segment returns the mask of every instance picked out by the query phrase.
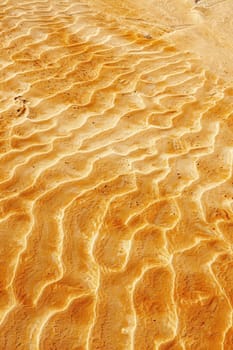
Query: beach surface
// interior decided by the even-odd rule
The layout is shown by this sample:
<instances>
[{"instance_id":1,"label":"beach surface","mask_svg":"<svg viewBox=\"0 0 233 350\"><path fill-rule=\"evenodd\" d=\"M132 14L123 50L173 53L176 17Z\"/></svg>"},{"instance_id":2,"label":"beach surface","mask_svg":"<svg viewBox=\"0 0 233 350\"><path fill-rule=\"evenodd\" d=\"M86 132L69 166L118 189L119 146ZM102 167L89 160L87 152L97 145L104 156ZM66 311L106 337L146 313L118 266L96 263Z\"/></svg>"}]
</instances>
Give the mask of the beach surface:
<instances>
[{"instance_id":1,"label":"beach surface","mask_svg":"<svg viewBox=\"0 0 233 350\"><path fill-rule=\"evenodd\" d=\"M233 0L123 0L3 0L0 4L0 350L233 350L233 112Z\"/></svg>"}]
</instances>

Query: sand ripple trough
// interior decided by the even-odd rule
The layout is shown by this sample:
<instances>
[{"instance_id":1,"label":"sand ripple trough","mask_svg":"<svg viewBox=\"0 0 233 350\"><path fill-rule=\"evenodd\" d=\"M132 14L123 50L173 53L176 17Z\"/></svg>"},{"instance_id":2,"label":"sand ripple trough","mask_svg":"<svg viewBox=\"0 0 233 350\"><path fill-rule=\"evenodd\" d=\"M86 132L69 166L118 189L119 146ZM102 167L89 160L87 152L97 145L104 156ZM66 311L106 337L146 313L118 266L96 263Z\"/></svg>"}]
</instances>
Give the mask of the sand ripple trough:
<instances>
[{"instance_id":1,"label":"sand ripple trough","mask_svg":"<svg viewBox=\"0 0 233 350\"><path fill-rule=\"evenodd\" d=\"M232 172L233 150L233 84L230 77L231 44L226 34L224 47L220 26L225 23L226 31L233 27L232 21L227 14L233 7L229 0L220 6L218 1L165 1L49 0L3 0L0 5L1 31L0 50L0 180L0 350L233 350L233 236L233 183ZM208 58L219 41L222 51L216 53L216 60ZM188 39L192 29L194 37L193 45ZM221 21L218 12L225 5ZM217 17L215 30L211 19Z\"/></svg>"}]
</instances>

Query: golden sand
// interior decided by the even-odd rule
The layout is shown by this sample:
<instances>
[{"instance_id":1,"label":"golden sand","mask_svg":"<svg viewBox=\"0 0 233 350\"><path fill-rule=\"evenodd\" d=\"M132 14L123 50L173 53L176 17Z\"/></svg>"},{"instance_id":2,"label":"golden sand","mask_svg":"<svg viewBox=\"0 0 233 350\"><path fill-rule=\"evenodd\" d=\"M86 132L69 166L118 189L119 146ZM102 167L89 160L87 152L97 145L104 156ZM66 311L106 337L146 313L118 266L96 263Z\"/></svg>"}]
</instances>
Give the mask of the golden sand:
<instances>
[{"instance_id":1,"label":"golden sand","mask_svg":"<svg viewBox=\"0 0 233 350\"><path fill-rule=\"evenodd\" d=\"M233 148L233 0L137 0L3 0L0 4L1 29L0 44L0 253L0 350L233 350L233 185L232 170Z\"/></svg>"}]
</instances>

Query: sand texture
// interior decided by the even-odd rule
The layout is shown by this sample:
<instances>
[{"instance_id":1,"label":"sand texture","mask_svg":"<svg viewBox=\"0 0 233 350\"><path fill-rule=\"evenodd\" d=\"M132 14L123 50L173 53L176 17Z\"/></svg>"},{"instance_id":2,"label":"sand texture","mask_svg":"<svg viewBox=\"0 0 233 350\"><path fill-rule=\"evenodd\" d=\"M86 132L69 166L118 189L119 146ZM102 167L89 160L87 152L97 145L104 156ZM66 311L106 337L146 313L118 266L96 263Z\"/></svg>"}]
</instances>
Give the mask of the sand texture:
<instances>
[{"instance_id":1,"label":"sand texture","mask_svg":"<svg viewBox=\"0 0 233 350\"><path fill-rule=\"evenodd\" d=\"M0 6L0 350L233 350L233 345L233 75L233 1L199 0L50 0L1 0Z\"/></svg>"}]
</instances>

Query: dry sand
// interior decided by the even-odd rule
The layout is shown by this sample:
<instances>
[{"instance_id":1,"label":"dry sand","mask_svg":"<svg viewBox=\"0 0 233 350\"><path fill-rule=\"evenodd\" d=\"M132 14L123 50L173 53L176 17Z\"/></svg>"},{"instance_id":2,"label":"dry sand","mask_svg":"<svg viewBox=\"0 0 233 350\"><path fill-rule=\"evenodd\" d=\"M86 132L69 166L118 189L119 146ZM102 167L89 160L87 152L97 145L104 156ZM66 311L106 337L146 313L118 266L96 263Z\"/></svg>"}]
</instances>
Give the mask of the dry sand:
<instances>
[{"instance_id":1,"label":"dry sand","mask_svg":"<svg viewBox=\"0 0 233 350\"><path fill-rule=\"evenodd\" d=\"M233 2L212 0L124 0L3 0L0 4L1 27L0 44L0 151L0 350L233 350L233 185L232 170L233 148Z\"/></svg>"}]
</instances>

